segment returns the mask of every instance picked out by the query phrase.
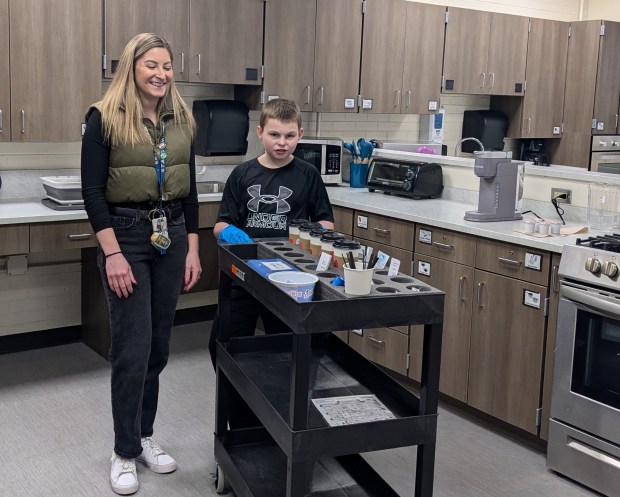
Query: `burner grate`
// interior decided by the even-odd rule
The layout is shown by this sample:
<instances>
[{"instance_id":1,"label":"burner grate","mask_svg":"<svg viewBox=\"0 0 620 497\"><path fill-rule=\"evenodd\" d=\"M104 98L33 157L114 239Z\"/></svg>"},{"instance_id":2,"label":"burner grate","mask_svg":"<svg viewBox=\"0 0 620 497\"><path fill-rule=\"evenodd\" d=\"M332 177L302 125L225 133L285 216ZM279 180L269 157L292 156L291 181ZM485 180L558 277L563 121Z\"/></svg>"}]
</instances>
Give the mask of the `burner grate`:
<instances>
[{"instance_id":1,"label":"burner grate","mask_svg":"<svg viewBox=\"0 0 620 497\"><path fill-rule=\"evenodd\" d=\"M576 241L576 245L599 249L600 250L612 252L620 252L620 234L613 233L615 234L597 236L595 237L589 237L585 239L578 238Z\"/></svg>"}]
</instances>

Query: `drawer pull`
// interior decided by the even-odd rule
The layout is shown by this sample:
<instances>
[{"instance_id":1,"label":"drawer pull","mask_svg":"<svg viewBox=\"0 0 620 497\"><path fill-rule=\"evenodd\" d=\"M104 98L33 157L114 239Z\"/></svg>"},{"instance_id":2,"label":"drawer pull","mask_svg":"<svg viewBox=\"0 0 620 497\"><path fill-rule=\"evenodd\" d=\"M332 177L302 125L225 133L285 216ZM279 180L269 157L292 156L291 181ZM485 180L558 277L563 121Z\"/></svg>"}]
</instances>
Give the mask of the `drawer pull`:
<instances>
[{"instance_id":1,"label":"drawer pull","mask_svg":"<svg viewBox=\"0 0 620 497\"><path fill-rule=\"evenodd\" d=\"M478 284L477 299L477 304L479 308L483 308L484 306L482 303L482 292L484 284L482 282Z\"/></svg>"},{"instance_id":2,"label":"drawer pull","mask_svg":"<svg viewBox=\"0 0 620 497\"><path fill-rule=\"evenodd\" d=\"M376 227L372 229L376 232L377 235L390 236L391 231L386 229L376 228Z\"/></svg>"},{"instance_id":3,"label":"drawer pull","mask_svg":"<svg viewBox=\"0 0 620 497\"><path fill-rule=\"evenodd\" d=\"M459 299L461 302L465 302L466 300L464 293L464 286L467 282L467 278L463 275L459 280Z\"/></svg>"},{"instance_id":4,"label":"drawer pull","mask_svg":"<svg viewBox=\"0 0 620 497\"><path fill-rule=\"evenodd\" d=\"M451 245L437 242L433 242L433 245L437 247L439 249L449 251L453 250L454 247Z\"/></svg>"},{"instance_id":5,"label":"drawer pull","mask_svg":"<svg viewBox=\"0 0 620 497\"><path fill-rule=\"evenodd\" d=\"M88 233L84 233L82 234L68 234L67 237L70 241L78 241L87 240L91 238L93 234Z\"/></svg>"},{"instance_id":6,"label":"drawer pull","mask_svg":"<svg viewBox=\"0 0 620 497\"><path fill-rule=\"evenodd\" d=\"M553 291L557 293L558 291L559 293L559 282L558 273L559 267L558 265L554 265L552 269L552 281L551 286Z\"/></svg>"},{"instance_id":7,"label":"drawer pull","mask_svg":"<svg viewBox=\"0 0 620 497\"><path fill-rule=\"evenodd\" d=\"M511 266L518 267L522 265L522 262L501 257L497 257L500 262Z\"/></svg>"},{"instance_id":8,"label":"drawer pull","mask_svg":"<svg viewBox=\"0 0 620 497\"><path fill-rule=\"evenodd\" d=\"M367 337L370 342L371 342L378 345L383 346L385 345L385 342L381 340L379 340L370 335Z\"/></svg>"}]
</instances>

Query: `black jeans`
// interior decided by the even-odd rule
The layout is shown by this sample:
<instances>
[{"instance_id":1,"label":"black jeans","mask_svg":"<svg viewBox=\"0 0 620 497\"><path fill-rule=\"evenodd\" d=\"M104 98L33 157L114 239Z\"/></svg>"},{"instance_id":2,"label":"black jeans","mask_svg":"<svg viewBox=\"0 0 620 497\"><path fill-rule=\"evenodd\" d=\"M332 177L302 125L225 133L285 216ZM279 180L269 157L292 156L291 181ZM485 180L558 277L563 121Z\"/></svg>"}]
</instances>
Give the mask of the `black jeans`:
<instances>
[{"instance_id":1,"label":"black jeans","mask_svg":"<svg viewBox=\"0 0 620 497\"><path fill-rule=\"evenodd\" d=\"M98 262L109 307L111 342L109 357L112 372L111 379L112 410L115 435L114 452L122 457L134 458L142 453L141 437L151 436L157 409L159 388L159 375L167 364L171 331L178 299L183 283L187 250L187 233L182 212L168 217L168 227L171 244L166 253L162 254L150 244L152 225L143 211L135 209L125 209L128 215L112 215L112 221L117 240L137 282L129 298L119 298L108 285L104 255L99 249Z\"/></svg>"}]
</instances>

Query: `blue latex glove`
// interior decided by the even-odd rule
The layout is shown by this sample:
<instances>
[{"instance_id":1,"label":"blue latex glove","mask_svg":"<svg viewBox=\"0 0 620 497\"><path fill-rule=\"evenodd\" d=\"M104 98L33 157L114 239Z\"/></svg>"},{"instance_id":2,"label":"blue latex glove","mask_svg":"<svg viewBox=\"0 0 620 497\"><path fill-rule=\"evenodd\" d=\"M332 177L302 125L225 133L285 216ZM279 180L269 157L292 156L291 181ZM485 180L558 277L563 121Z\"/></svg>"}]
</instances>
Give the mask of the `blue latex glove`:
<instances>
[{"instance_id":1,"label":"blue latex glove","mask_svg":"<svg viewBox=\"0 0 620 497\"><path fill-rule=\"evenodd\" d=\"M253 240L243 231L233 225L229 225L221 231L217 239L226 243L236 244L253 243Z\"/></svg>"}]
</instances>

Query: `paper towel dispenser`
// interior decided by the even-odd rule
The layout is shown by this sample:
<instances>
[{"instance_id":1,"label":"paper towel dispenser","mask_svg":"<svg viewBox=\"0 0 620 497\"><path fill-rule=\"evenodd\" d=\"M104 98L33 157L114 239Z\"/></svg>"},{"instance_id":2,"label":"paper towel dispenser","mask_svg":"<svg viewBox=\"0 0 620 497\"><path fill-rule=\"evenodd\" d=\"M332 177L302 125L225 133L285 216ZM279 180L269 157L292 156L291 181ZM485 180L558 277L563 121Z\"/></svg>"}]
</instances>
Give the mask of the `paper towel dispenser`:
<instances>
[{"instance_id":1,"label":"paper towel dispenser","mask_svg":"<svg viewBox=\"0 0 620 497\"><path fill-rule=\"evenodd\" d=\"M249 114L247 106L243 102L232 100L194 100L192 109L197 125L197 132L194 142L194 150L196 155L205 156L220 156L243 155L247 153L248 143L247 139L249 130Z\"/></svg>"},{"instance_id":2,"label":"paper towel dispenser","mask_svg":"<svg viewBox=\"0 0 620 497\"><path fill-rule=\"evenodd\" d=\"M476 138L482 142L485 150L503 150L504 144L504 140L508 126L508 120L505 114L501 112L493 110L464 110L462 136L463 138L470 137ZM479 147L474 141L462 142L461 149L464 152L472 153L476 150L479 150Z\"/></svg>"}]
</instances>

